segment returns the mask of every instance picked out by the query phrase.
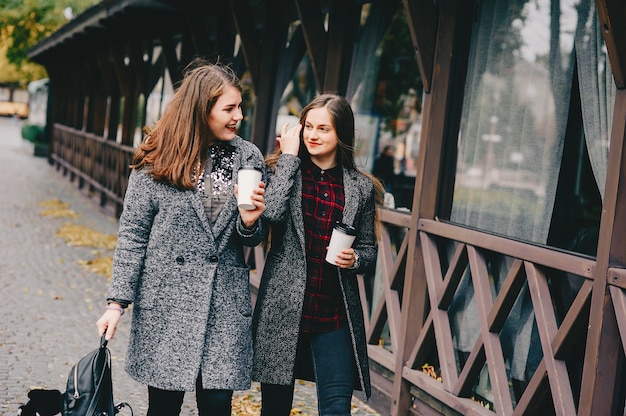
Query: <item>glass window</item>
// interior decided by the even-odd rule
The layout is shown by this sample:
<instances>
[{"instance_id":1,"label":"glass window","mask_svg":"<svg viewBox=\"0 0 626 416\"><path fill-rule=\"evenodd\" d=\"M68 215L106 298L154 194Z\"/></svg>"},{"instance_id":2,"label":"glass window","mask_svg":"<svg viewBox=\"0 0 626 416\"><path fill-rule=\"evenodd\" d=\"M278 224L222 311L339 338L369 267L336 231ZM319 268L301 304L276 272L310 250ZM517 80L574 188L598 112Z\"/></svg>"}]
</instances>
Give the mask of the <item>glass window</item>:
<instances>
[{"instance_id":1,"label":"glass window","mask_svg":"<svg viewBox=\"0 0 626 416\"><path fill-rule=\"evenodd\" d=\"M372 173L382 180L388 193L392 195L392 207L411 210L415 179L415 162L418 154L422 117L423 86L403 7L401 3L386 27L364 26L359 46L366 48L372 47L372 50L357 51L349 86L358 131L357 140L357 161L362 168ZM380 44L371 44L369 37L375 36L378 30L384 30ZM367 19L370 9L364 7L364 19ZM388 23L381 21L381 25Z\"/></svg>"},{"instance_id":2,"label":"glass window","mask_svg":"<svg viewBox=\"0 0 626 416\"><path fill-rule=\"evenodd\" d=\"M591 255L595 254L601 206L599 182L604 181L604 175L598 173L606 170L606 150L594 153L588 150L594 145L601 149L608 137L607 128L612 100L607 78L607 66L594 6L583 0L561 1L558 13L551 12L551 0L512 2L500 0L482 0L473 30L462 117L458 140L458 158L451 221L511 237ZM514 403L520 398L535 372L543 355L528 287L525 282L499 333ZM459 364L463 364L474 347L480 327L471 273L468 268L455 294L449 313L454 342ZM562 319L584 280L582 276L567 275L557 270L545 269L555 300L555 317ZM480 251L485 257L493 299L498 295L513 260L496 252ZM474 393L488 402L494 402L486 371L474 387ZM587 48L581 60L582 47Z\"/></svg>"},{"instance_id":3,"label":"glass window","mask_svg":"<svg viewBox=\"0 0 626 416\"><path fill-rule=\"evenodd\" d=\"M560 12L551 14L551 2L547 0L512 2L497 0L482 0L473 32L461 124L458 141L458 158L451 221L516 238L539 243L546 243L554 203L568 116L573 69L575 64L574 36L578 19L577 7L580 0L565 0L560 2Z\"/></svg>"}]
</instances>

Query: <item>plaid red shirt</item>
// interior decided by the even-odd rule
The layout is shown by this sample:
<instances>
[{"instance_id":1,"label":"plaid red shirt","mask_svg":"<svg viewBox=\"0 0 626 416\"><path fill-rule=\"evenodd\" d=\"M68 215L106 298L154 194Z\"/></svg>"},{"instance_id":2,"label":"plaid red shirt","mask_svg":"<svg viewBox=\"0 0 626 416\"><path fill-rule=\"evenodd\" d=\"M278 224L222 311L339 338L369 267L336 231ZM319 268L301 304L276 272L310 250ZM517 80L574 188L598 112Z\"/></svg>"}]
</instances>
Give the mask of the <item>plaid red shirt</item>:
<instances>
[{"instance_id":1,"label":"plaid red shirt","mask_svg":"<svg viewBox=\"0 0 626 416\"><path fill-rule=\"evenodd\" d=\"M302 314L301 331L306 332L327 332L338 329L347 323L346 315L338 277L337 267L324 261L331 234L335 221L341 221L344 207L344 193L342 168L338 166L328 170L323 170L311 163L303 164L302 173L302 207L306 242L307 264L307 281Z\"/></svg>"}]
</instances>

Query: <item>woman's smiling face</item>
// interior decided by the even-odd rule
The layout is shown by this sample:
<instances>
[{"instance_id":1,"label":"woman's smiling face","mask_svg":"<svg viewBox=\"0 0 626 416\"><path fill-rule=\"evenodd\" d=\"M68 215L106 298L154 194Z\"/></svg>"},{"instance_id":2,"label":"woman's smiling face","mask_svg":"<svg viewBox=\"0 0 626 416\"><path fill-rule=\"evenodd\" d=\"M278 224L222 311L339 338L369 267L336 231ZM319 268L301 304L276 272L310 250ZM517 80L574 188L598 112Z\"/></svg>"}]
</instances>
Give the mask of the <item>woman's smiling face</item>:
<instances>
[{"instance_id":1,"label":"woman's smiling face","mask_svg":"<svg viewBox=\"0 0 626 416\"><path fill-rule=\"evenodd\" d=\"M311 109L307 114L303 129L303 141L311 157L312 161L322 168L327 169L334 166L337 150L338 142L338 138L333 121L329 112L325 107Z\"/></svg>"},{"instance_id":2,"label":"woman's smiling face","mask_svg":"<svg viewBox=\"0 0 626 416\"><path fill-rule=\"evenodd\" d=\"M242 99L241 93L236 87L229 86L221 96L216 101L209 115L209 119L208 124L211 131L217 140L226 141L230 141L235 137L237 130L237 124L243 119L243 115L241 107Z\"/></svg>"}]
</instances>

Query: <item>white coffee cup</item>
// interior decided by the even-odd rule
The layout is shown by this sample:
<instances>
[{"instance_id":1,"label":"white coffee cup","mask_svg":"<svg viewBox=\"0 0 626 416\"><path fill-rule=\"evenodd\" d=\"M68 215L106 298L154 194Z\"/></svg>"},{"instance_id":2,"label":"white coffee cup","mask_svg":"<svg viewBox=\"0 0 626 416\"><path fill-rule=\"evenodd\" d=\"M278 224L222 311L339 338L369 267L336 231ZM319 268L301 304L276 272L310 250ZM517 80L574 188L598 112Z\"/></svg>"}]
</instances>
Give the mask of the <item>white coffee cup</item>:
<instances>
[{"instance_id":1,"label":"white coffee cup","mask_svg":"<svg viewBox=\"0 0 626 416\"><path fill-rule=\"evenodd\" d=\"M254 210L255 208L251 198L254 189L258 188L262 177L262 173L260 169L252 166L244 166L238 170L238 206L245 210Z\"/></svg>"},{"instance_id":2,"label":"white coffee cup","mask_svg":"<svg viewBox=\"0 0 626 416\"><path fill-rule=\"evenodd\" d=\"M325 259L328 263L335 264L336 257L341 251L343 249L351 247L356 237L356 230L353 226L339 222L337 222L334 226Z\"/></svg>"}]
</instances>

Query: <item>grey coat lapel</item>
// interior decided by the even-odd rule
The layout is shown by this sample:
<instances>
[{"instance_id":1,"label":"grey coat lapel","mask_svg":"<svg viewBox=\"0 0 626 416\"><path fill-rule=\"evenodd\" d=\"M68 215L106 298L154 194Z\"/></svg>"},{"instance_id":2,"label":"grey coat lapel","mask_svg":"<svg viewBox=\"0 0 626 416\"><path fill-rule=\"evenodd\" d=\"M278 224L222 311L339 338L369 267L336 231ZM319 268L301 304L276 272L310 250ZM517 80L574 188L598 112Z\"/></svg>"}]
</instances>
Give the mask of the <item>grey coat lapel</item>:
<instances>
[{"instance_id":1,"label":"grey coat lapel","mask_svg":"<svg viewBox=\"0 0 626 416\"><path fill-rule=\"evenodd\" d=\"M208 217L202 199L197 191L192 191L190 190L185 192L185 194L189 200L195 211L210 241L210 245L215 245L214 237Z\"/></svg>"},{"instance_id":2,"label":"grey coat lapel","mask_svg":"<svg viewBox=\"0 0 626 416\"><path fill-rule=\"evenodd\" d=\"M295 184L293 193L290 199L290 211L292 214L293 224L304 224L303 216L302 211L302 175L298 174L295 179ZM301 248L303 253L306 253L306 245L304 231L304 227L296 226L295 228Z\"/></svg>"},{"instance_id":3,"label":"grey coat lapel","mask_svg":"<svg viewBox=\"0 0 626 416\"><path fill-rule=\"evenodd\" d=\"M344 168L343 170L344 194L345 202L344 200L343 222L350 225L354 225L355 218L358 208L360 200L360 190L358 186L358 180L354 172Z\"/></svg>"},{"instance_id":4,"label":"grey coat lapel","mask_svg":"<svg viewBox=\"0 0 626 416\"><path fill-rule=\"evenodd\" d=\"M238 216L238 211L236 199L234 195L234 185L231 185L228 197L223 208L218 215L212 230L215 239L221 241L219 249L221 250L227 242L227 239L222 240L221 238L224 231L228 228L228 224ZM233 184L236 183L237 167L233 174Z\"/></svg>"}]
</instances>

